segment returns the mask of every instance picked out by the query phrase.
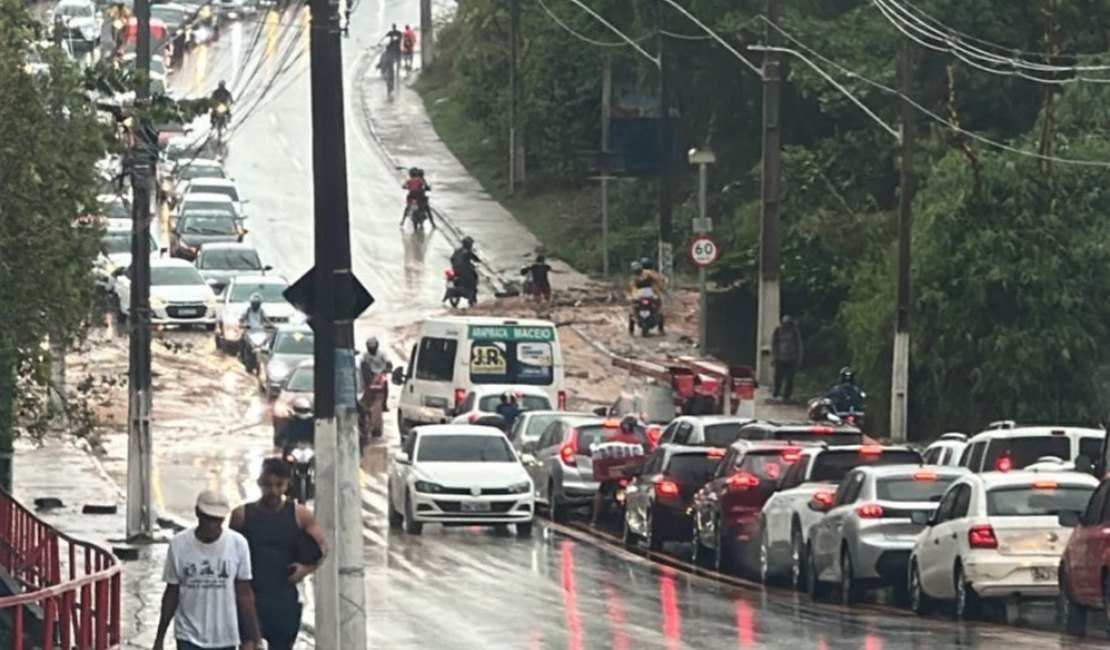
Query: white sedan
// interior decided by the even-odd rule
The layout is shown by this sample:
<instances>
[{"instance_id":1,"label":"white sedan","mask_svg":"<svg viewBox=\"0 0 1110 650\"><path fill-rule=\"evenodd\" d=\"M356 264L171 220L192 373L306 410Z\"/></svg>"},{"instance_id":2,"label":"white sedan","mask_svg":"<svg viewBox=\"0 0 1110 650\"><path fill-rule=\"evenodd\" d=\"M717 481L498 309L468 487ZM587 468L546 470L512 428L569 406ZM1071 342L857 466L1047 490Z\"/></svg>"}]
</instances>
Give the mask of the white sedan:
<instances>
[{"instance_id":1,"label":"white sedan","mask_svg":"<svg viewBox=\"0 0 1110 650\"><path fill-rule=\"evenodd\" d=\"M240 275L232 278L226 288L219 296L217 306L218 317L215 332L215 341L219 348L233 348L238 345L241 337L240 318L249 306L250 297L256 293L262 297L262 310L272 322L277 325L288 323L300 324L304 318L284 297L283 293L290 284L281 276L251 275Z\"/></svg>"},{"instance_id":2,"label":"white sedan","mask_svg":"<svg viewBox=\"0 0 1110 650\"><path fill-rule=\"evenodd\" d=\"M944 495L927 527L916 540L909 562L909 594L912 608L919 613L927 613L937 601L954 601L957 618L974 617L984 599L1009 597L1013 595L1029 597L1055 597L1058 592L1058 565L1073 530L1059 525L1058 515L1064 511L1083 512L1098 482L1089 475L1072 472L1017 471L1008 473L992 472L967 476L955 482Z\"/></svg>"},{"instance_id":3,"label":"white sedan","mask_svg":"<svg viewBox=\"0 0 1110 650\"><path fill-rule=\"evenodd\" d=\"M150 302L152 322L156 324L177 325L202 325L211 331L216 326L216 297L194 266L187 261L175 258L160 258L150 262ZM129 269L117 269L115 287L121 317L126 318L131 314L130 292L131 282Z\"/></svg>"},{"instance_id":4,"label":"white sedan","mask_svg":"<svg viewBox=\"0 0 1110 650\"><path fill-rule=\"evenodd\" d=\"M534 516L534 496L533 484L505 435L498 429L481 426L447 424L416 427L407 438L403 450L395 455L388 477L388 517L391 528L403 527L407 534L420 535L426 522L447 525L515 525L519 536L531 535Z\"/></svg>"},{"instance_id":5,"label":"white sedan","mask_svg":"<svg viewBox=\"0 0 1110 650\"><path fill-rule=\"evenodd\" d=\"M521 411L546 411L555 410L546 391L538 387L492 384L474 385L459 405L453 423L458 424L474 424L483 416L496 414L496 409L505 394L511 391L516 397L518 406Z\"/></svg>"}]
</instances>

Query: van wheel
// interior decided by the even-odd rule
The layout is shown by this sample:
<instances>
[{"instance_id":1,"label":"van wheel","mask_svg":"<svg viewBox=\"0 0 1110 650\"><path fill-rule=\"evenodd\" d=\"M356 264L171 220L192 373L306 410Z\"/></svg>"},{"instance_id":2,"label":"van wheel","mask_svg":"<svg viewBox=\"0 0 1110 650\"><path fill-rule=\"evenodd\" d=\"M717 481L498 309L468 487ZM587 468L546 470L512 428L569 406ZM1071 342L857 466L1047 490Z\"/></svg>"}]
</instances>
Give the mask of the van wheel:
<instances>
[{"instance_id":1,"label":"van wheel","mask_svg":"<svg viewBox=\"0 0 1110 650\"><path fill-rule=\"evenodd\" d=\"M397 420L398 428L401 440L404 441L405 436L407 436L411 427L408 421L403 418L403 413L399 407L397 413Z\"/></svg>"}]
</instances>

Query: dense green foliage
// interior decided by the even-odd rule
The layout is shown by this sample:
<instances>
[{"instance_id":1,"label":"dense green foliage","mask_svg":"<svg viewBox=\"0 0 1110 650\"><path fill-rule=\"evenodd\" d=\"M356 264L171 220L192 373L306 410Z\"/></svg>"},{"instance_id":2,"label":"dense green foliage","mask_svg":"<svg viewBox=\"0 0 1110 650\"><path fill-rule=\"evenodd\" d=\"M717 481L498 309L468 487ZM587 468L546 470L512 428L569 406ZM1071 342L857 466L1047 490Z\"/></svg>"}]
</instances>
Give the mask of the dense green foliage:
<instances>
[{"instance_id":1,"label":"dense green foliage","mask_svg":"<svg viewBox=\"0 0 1110 650\"><path fill-rule=\"evenodd\" d=\"M1103 285L1110 277L1110 238L1104 224L1110 201L1104 186L1106 169L1051 163L993 148L953 132L944 120L1026 151L1110 161L1106 85L1047 86L1014 76L987 74L945 54L914 47L914 98L942 119L920 116L913 278L912 432L922 438L950 428L972 430L990 418L1009 417L1037 421L1097 422L1106 414L1110 345ZM851 361L868 389L873 423L885 427L894 311L898 153L896 140L807 65L790 58L782 108L784 144L783 251L784 305L802 317L811 368L829 369ZM523 2L525 113L530 193L537 201L591 212L563 215L537 228L557 255L596 271L596 197L577 162L579 150L598 148L601 75L603 56L614 55L636 63L646 93L657 83L654 71L629 47L596 47L568 33L543 10L544 5L575 30L596 40L614 42L616 37L567 0ZM756 280L761 102L760 80L713 41L671 38L669 44L683 149L708 142L718 154L710 206L726 251L717 280L750 284ZM506 151L508 130L508 4L499 0L459 0L457 16L441 30L439 63L428 76L437 98L450 100L493 155ZM1019 51L1096 54L1110 51L1110 0L914 0L914 5L961 31ZM869 79L895 87L901 36L866 0L800 0L784 4L780 25L815 51ZM653 181L621 183L616 200L615 254L623 261L648 248L654 236ZM683 5L737 48L764 41L761 0L684 0ZM590 6L654 53L654 2L587 0ZM898 124L900 99L824 64L820 64L890 125ZM682 238L693 210L693 173L684 166L674 220ZM697 27L671 8L663 20L670 32L701 36ZM478 174L496 196L503 194L503 164L493 173Z\"/></svg>"}]
</instances>

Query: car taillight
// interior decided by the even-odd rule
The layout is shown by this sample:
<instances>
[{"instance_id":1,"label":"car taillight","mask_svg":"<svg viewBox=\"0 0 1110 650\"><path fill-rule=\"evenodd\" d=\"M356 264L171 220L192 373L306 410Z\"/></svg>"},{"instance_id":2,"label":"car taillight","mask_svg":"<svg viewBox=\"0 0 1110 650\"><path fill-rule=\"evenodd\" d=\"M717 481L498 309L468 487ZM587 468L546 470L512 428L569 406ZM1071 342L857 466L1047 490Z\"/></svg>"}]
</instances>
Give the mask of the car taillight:
<instances>
[{"instance_id":1,"label":"car taillight","mask_svg":"<svg viewBox=\"0 0 1110 650\"><path fill-rule=\"evenodd\" d=\"M799 460L801 456L801 449L797 448L789 448L784 450L780 453L780 457L785 464L793 464Z\"/></svg>"},{"instance_id":2,"label":"car taillight","mask_svg":"<svg viewBox=\"0 0 1110 650\"><path fill-rule=\"evenodd\" d=\"M970 548L990 549L994 549L998 547L998 542L992 527L988 524L981 524L970 527L968 534L968 540Z\"/></svg>"},{"instance_id":3,"label":"car taillight","mask_svg":"<svg viewBox=\"0 0 1110 650\"><path fill-rule=\"evenodd\" d=\"M861 518L866 519L873 519L882 518L884 511L881 505L875 504L860 505L856 510L857 515Z\"/></svg>"},{"instance_id":4,"label":"car taillight","mask_svg":"<svg viewBox=\"0 0 1110 650\"><path fill-rule=\"evenodd\" d=\"M456 388L454 391L454 404L456 408L462 403L466 396L466 389L462 388Z\"/></svg>"},{"instance_id":5,"label":"car taillight","mask_svg":"<svg viewBox=\"0 0 1110 650\"><path fill-rule=\"evenodd\" d=\"M1008 456L1002 456L996 461L995 470L1001 472L1010 472L1013 468L1013 464L1012 459Z\"/></svg>"},{"instance_id":6,"label":"car taillight","mask_svg":"<svg viewBox=\"0 0 1110 650\"><path fill-rule=\"evenodd\" d=\"M853 415L850 415L846 416L845 421L848 425L854 425L856 422L856 417Z\"/></svg>"},{"instance_id":7,"label":"car taillight","mask_svg":"<svg viewBox=\"0 0 1110 650\"><path fill-rule=\"evenodd\" d=\"M879 445L865 445L859 449L859 454L865 456L872 456L881 455L883 452L883 447Z\"/></svg>"},{"instance_id":8,"label":"car taillight","mask_svg":"<svg viewBox=\"0 0 1110 650\"><path fill-rule=\"evenodd\" d=\"M937 474L934 472L918 472L913 475L913 480L918 481L937 481Z\"/></svg>"},{"instance_id":9,"label":"car taillight","mask_svg":"<svg viewBox=\"0 0 1110 650\"><path fill-rule=\"evenodd\" d=\"M707 456L711 458L719 458L724 456L726 450L721 448L711 448L707 450Z\"/></svg>"},{"instance_id":10,"label":"car taillight","mask_svg":"<svg viewBox=\"0 0 1110 650\"><path fill-rule=\"evenodd\" d=\"M810 432L814 434L831 434L835 432L835 428L828 426L815 426L810 428Z\"/></svg>"},{"instance_id":11,"label":"car taillight","mask_svg":"<svg viewBox=\"0 0 1110 650\"><path fill-rule=\"evenodd\" d=\"M654 425L646 428L645 432L651 445L653 446L657 445L662 433L662 428L656 425Z\"/></svg>"},{"instance_id":12,"label":"car taillight","mask_svg":"<svg viewBox=\"0 0 1110 650\"><path fill-rule=\"evenodd\" d=\"M558 410L566 410L567 404L567 395L566 391L560 390L557 395Z\"/></svg>"},{"instance_id":13,"label":"car taillight","mask_svg":"<svg viewBox=\"0 0 1110 650\"><path fill-rule=\"evenodd\" d=\"M651 303L650 300L645 299L640 301L640 303L642 307L650 307Z\"/></svg>"},{"instance_id":14,"label":"car taillight","mask_svg":"<svg viewBox=\"0 0 1110 650\"><path fill-rule=\"evenodd\" d=\"M730 487L738 489L746 489L759 487L760 480L755 476L745 472L739 472L730 476L729 483Z\"/></svg>"},{"instance_id":15,"label":"car taillight","mask_svg":"<svg viewBox=\"0 0 1110 650\"><path fill-rule=\"evenodd\" d=\"M822 490L815 493L812 497L814 501L830 507L835 499L835 492Z\"/></svg>"},{"instance_id":16,"label":"car taillight","mask_svg":"<svg viewBox=\"0 0 1110 650\"><path fill-rule=\"evenodd\" d=\"M577 441L578 433L576 429L572 434L570 440L563 445L560 449L560 456L565 465L573 465L577 451Z\"/></svg>"},{"instance_id":17,"label":"car taillight","mask_svg":"<svg viewBox=\"0 0 1110 650\"><path fill-rule=\"evenodd\" d=\"M469 418L469 423L474 424L479 419L480 415L479 413L472 413Z\"/></svg>"},{"instance_id":18,"label":"car taillight","mask_svg":"<svg viewBox=\"0 0 1110 650\"><path fill-rule=\"evenodd\" d=\"M675 497L679 495L679 489L677 484L670 480L664 479L658 481L655 486L655 491L657 496L670 497Z\"/></svg>"},{"instance_id":19,"label":"car taillight","mask_svg":"<svg viewBox=\"0 0 1110 650\"><path fill-rule=\"evenodd\" d=\"M1054 490L1059 488L1058 483L1054 481L1037 481L1032 484L1032 487L1035 489Z\"/></svg>"}]
</instances>

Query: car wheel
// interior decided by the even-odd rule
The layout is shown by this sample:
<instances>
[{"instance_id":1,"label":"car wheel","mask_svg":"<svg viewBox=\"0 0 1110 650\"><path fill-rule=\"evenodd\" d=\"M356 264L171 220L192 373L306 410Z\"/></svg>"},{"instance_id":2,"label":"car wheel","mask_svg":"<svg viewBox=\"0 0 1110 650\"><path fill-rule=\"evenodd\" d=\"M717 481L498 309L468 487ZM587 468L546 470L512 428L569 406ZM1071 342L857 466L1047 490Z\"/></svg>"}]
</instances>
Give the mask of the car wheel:
<instances>
[{"instance_id":1,"label":"car wheel","mask_svg":"<svg viewBox=\"0 0 1110 650\"><path fill-rule=\"evenodd\" d=\"M1063 633L1081 637L1086 635L1088 614L1087 609L1072 600L1070 596L1065 568L1061 565L1058 575L1059 587L1056 602L1056 612L1058 624Z\"/></svg>"},{"instance_id":2,"label":"car wheel","mask_svg":"<svg viewBox=\"0 0 1110 650\"><path fill-rule=\"evenodd\" d=\"M807 567L805 549L804 543L800 529L794 527L792 531L791 540L791 586L796 591L805 591L807 588Z\"/></svg>"},{"instance_id":3,"label":"car wheel","mask_svg":"<svg viewBox=\"0 0 1110 650\"><path fill-rule=\"evenodd\" d=\"M965 620L969 620L978 616L980 608L980 599L964 575L964 571L961 565L957 564L954 572L955 594L955 614L958 619Z\"/></svg>"},{"instance_id":4,"label":"car wheel","mask_svg":"<svg viewBox=\"0 0 1110 650\"><path fill-rule=\"evenodd\" d=\"M858 583L855 579L854 568L849 550L846 547L842 549L840 563L840 573L841 601L843 605L850 605L854 604L860 600L861 590Z\"/></svg>"},{"instance_id":5,"label":"car wheel","mask_svg":"<svg viewBox=\"0 0 1110 650\"><path fill-rule=\"evenodd\" d=\"M405 517L393 507L393 490L390 490L390 494L385 497L386 501L386 506L388 518L390 518L390 528L395 530L402 527L405 521Z\"/></svg>"},{"instance_id":6,"label":"car wheel","mask_svg":"<svg viewBox=\"0 0 1110 650\"><path fill-rule=\"evenodd\" d=\"M713 568L720 573L729 573L729 549L727 545L722 525L718 516L716 521L715 530L715 546L713 558Z\"/></svg>"},{"instance_id":7,"label":"car wheel","mask_svg":"<svg viewBox=\"0 0 1110 650\"><path fill-rule=\"evenodd\" d=\"M925 615L930 614L934 606L934 601L924 592L919 569L915 559L911 564L908 580L909 602L910 607L917 615Z\"/></svg>"},{"instance_id":8,"label":"car wheel","mask_svg":"<svg viewBox=\"0 0 1110 650\"><path fill-rule=\"evenodd\" d=\"M653 552L657 552L662 550L662 542L654 524L653 511L649 508L646 512L644 524L644 530L646 537L646 544L649 550Z\"/></svg>"},{"instance_id":9,"label":"car wheel","mask_svg":"<svg viewBox=\"0 0 1110 650\"><path fill-rule=\"evenodd\" d=\"M567 516L566 507L559 503L560 499L560 495L556 490L554 481L549 482L548 493L548 498L549 504L548 506L550 518L557 523L565 523Z\"/></svg>"},{"instance_id":10,"label":"car wheel","mask_svg":"<svg viewBox=\"0 0 1110 650\"><path fill-rule=\"evenodd\" d=\"M708 550L701 542L700 530L696 520L695 521L692 530L691 552L690 559L691 563L700 567L706 567L709 559L709 554Z\"/></svg>"},{"instance_id":11,"label":"car wheel","mask_svg":"<svg viewBox=\"0 0 1110 650\"><path fill-rule=\"evenodd\" d=\"M1108 631L1110 628L1110 574L1109 574L1103 576L1102 585L1103 611L1104 615L1104 625Z\"/></svg>"},{"instance_id":12,"label":"car wheel","mask_svg":"<svg viewBox=\"0 0 1110 650\"><path fill-rule=\"evenodd\" d=\"M757 568L759 581L763 584L771 584L775 578L773 570L770 564L770 544L765 521L761 523L761 529L760 540L758 548L758 559Z\"/></svg>"},{"instance_id":13,"label":"car wheel","mask_svg":"<svg viewBox=\"0 0 1110 650\"><path fill-rule=\"evenodd\" d=\"M215 331L216 327L216 323L209 323L204 325L204 327L207 331L211 332Z\"/></svg>"},{"instance_id":14,"label":"car wheel","mask_svg":"<svg viewBox=\"0 0 1110 650\"><path fill-rule=\"evenodd\" d=\"M516 524L516 531L518 536L527 538L532 536L534 523L532 520L527 522L521 522Z\"/></svg>"},{"instance_id":15,"label":"car wheel","mask_svg":"<svg viewBox=\"0 0 1110 650\"><path fill-rule=\"evenodd\" d=\"M816 560L812 548L807 546L805 557L807 578L806 583L806 589L810 599L816 602L824 599L827 595L829 588L820 581L816 565Z\"/></svg>"},{"instance_id":16,"label":"car wheel","mask_svg":"<svg viewBox=\"0 0 1110 650\"><path fill-rule=\"evenodd\" d=\"M421 535L423 530L423 524L415 520L410 496L406 494L405 504L404 521L404 529L407 534L412 535Z\"/></svg>"}]
</instances>

